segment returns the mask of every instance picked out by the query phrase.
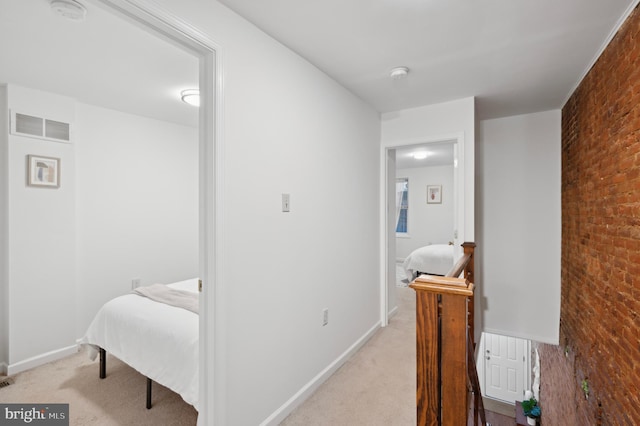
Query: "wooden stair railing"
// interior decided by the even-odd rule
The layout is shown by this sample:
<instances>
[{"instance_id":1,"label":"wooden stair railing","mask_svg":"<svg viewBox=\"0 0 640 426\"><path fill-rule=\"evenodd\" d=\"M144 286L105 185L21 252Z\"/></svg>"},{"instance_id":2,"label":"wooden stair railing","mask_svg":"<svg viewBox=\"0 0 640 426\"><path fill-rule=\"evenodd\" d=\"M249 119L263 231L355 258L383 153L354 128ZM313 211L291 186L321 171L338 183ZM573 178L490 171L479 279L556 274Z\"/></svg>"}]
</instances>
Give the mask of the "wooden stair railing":
<instances>
[{"instance_id":1,"label":"wooden stair railing","mask_svg":"<svg viewBox=\"0 0 640 426\"><path fill-rule=\"evenodd\" d=\"M480 419L482 425L486 424L475 366L474 355L475 348L473 322L474 306L474 253L475 243L463 243L464 254L461 258L445 277L425 275L416 278L410 285L416 292L417 406L417 426L467 426L470 403L473 408L474 425ZM472 400L470 393L474 395Z\"/></svg>"}]
</instances>

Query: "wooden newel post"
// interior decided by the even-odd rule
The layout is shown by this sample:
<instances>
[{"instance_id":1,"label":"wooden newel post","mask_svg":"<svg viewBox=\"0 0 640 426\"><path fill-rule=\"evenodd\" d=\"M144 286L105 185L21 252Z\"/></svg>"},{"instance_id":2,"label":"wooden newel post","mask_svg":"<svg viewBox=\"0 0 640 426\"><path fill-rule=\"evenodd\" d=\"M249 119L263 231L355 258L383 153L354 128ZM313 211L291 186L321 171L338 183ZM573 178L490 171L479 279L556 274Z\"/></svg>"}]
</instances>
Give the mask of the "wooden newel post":
<instances>
[{"instance_id":1,"label":"wooden newel post","mask_svg":"<svg viewBox=\"0 0 640 426\"><path fill-rule=\"evenodd\" d=\"M416 289L416 344L417 366L417 389L416 393L418 425L438 426L439 422L440 406L440 395L439 346L439 333L438 298L437 294Z\"/></svg>"},{"instance_id":2,"label":"wooden newel post","mask_svg":"<svg viewBox=\"0 0 640 426\"><path fill-rule=\"evenodd\" d=\"M466 426L468 405L467 378L467 365L468 361L467 344L469 312L469 300L473 295L474 284L469 279L423 275L415 279L410 286L416 291L416 338L417 360L417 425L437 425ZM465 264L461 270L467 271Z\"/></svg>"}]
</instances>

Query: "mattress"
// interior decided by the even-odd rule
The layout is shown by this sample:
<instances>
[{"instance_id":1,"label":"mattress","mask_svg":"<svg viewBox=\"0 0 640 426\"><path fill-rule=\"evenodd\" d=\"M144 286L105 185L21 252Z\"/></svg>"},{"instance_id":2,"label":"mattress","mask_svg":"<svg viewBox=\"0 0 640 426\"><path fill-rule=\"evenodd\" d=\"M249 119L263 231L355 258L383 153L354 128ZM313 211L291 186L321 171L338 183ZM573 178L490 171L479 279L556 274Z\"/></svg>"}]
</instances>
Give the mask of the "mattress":
<instances>
[{"instance_id":1,"label":"mattress","mask_svg":"<svg viewBox=\"0 0 640 426\"><path fill-rule=\"evenodd\" d=\"M413 280L418 272L434 275L446 275L454 265L454 246L447 244L433 244L416 249L408 256L403 263L403 267L405 271L406 276L409 281Z\"/></svg>"},{"instance_id":2,"label":"mattress","mask_svg":"<svg viewBox=\"0 0 640 426\"><path fill-rule=\"evenodd\" d=\"M128 294L110 300L97 313L81 342L91 347L93 353L99 347L121 360L145 376L177 393L188 403L198 409L199 319L198 315L185 309L156 302L136 294ZM195 278L167 285L172 288L198 293L198 280Z\"/></svg>"}]
</instances>

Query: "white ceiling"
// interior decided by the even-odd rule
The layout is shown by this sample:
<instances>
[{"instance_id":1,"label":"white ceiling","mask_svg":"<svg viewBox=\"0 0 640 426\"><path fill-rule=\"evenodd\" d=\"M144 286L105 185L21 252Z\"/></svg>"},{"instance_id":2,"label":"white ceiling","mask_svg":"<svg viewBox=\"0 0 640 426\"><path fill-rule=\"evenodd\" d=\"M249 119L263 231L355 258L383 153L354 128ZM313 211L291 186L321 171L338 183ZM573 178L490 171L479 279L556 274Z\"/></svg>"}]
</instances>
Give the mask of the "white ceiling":
<instances>
[{"instance_id":1,"label":"white ceiling","mask_svg":"<svg viewBox=\"0 0 640 426\"><path fill-rule=\"evenodd\" d=\"M444 166L453 165L454 161L454 147L456 140L433 143L404 147L396 149L396 169L418 168L436 166ZM427 152L427 157L423 159L417 159L412 155L417 152Z\"/></svg>"},{"instance_id":2,"label":"white ceiling","mask_svg":"<svg viewBox=\"0 0 640 426\"><path fill-rule=\"evenodd\" d=\"M54 14L50 9L48 0L0 0L0 83L9 83L68 96L85 103L191 126L197 126L199 110L180 101L179 94L181 90L198 87L198 61L196 57L116 16L109 11L97 6L97 2L79 1L89 9L84 22L71 21Z\"/></svg>"},{"instance_id":3,"label":"white ceiling","mask_svg":"<svg viewBox=\"0 0 640 426\"><path fill-rule=\"evenodd\" d=\"M473 96L477 96L477 114L479 118L492 118L561 108L621 18L636 0L321 0L219 0L284 44L300 54L381 112L386 112ZM407 66L411 70L407 79L395 82L388 77L389 71L395 66Z\"/></svg>"},{"instance_id":4,"label":"white ceiling","mask_svg":"<svg viewBox=\"0 0 640 426\"><path fill-rule=\"evenodd\" d=\"M386 112L476 95L478 118L490 118L560 108L566 100L620 21L639 0L541 0L529 2L513 0L220 0L310 61L381 112ZM73 97L82 102L193 126L197 124L197 110L177 100L180 89L197 87L198 67L196 58L98 7L96 0L79 0L89 9L85 22L72 22L52 14L48 0L0 0L0 83L11 83ZM396 81L387 77L390 69L401 64L412 69L407 79Z\"/></svg>"}]
</instances>

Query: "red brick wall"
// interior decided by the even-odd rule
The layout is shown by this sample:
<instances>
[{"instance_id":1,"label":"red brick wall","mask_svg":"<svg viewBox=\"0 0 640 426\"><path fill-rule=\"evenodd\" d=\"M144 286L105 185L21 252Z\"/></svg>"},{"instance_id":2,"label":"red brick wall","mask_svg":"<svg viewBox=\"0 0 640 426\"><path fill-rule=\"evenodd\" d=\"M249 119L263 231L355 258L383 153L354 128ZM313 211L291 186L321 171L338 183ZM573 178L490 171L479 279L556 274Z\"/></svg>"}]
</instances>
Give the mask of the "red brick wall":
<instances>
[{"instance_id":1,"label":"red brick wall","mask_svg":"<svg viewBox=\"0 0 640 426\"><path fill-rule=\"evenodd\" d=\"M560 346L541 345L541 401L544 425L640 425L640 12L636 8L562 110L562 289ZM587 400L581 387L583 380L588 381L589 395Z\"/></svg>"}]
</instances>

